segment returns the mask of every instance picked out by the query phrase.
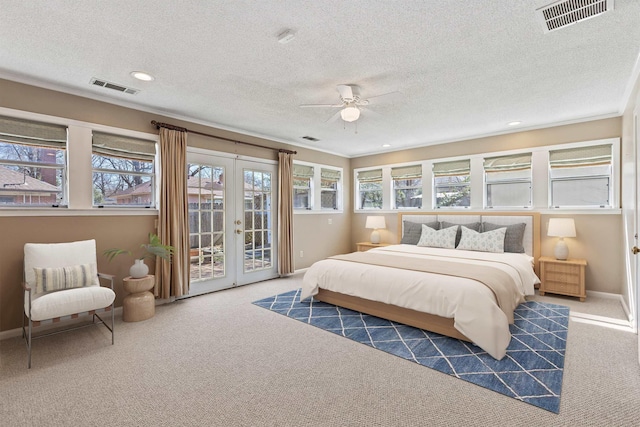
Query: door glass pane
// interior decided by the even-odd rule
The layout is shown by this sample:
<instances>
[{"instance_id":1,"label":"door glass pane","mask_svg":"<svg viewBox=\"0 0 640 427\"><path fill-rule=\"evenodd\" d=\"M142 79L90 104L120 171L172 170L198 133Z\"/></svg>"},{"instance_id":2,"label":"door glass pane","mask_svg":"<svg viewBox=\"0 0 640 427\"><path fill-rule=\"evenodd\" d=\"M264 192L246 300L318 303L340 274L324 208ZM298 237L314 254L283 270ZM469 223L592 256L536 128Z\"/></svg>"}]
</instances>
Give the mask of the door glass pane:
<instances>
[{"instance_id":1,"label":"door glass pane","mask_svg":"<svg viewBox=\"0 0 640 427\"><path fill-rule=\"evenodd\" d=\"M212 231L216 232L220 232L224 231L224 212L213 212L212 219L213 217L213 224Z\"/></svg>"},{"instance_id":2,"label":"door glass pane","mask_svg":"<svg viewBox=\"0 0 640 427\"><path fill-rule=\"evenodd\" d=\"M244 170L245 184L245 201L244 205L245 231L244 272L260 270L271 267L271 250L268 251L269 257L268 262L265 262L265 248L271 248L271 186L272 174L269 172ZM252 187L250 192L247 186L250 182Z\"/></svg>"},{"instance_id":3,"label":"door glass pane","mask_svg":"<svg viewBox=\"0 0 640 427\"><path fill-rule=\"evenodd\" d=\"M215 235L216 239L212 249L212 262L214 278L223 277L225 276L225 256L223 234Z\"/></svg>"},{"instance_id":4,"label":"door glass pane","mask_svg":"<svg viewBox=\"0 0 640 427\"><path fill-rule=\"evenodd\" d=\"M272 266L271 261L271 251L270 249L266 249L265 251L264 249L263 261L265 269L266 268L268 268Z\"/></svg>"},{"instance_id":5,"label":"door glass pane","mask_svg":"<svg viewBox=\"0 0 640 427\"><path fill-rule=\"evenodd\" d=\"M253 228L252 215L252 211L245 211L244 217L245 230L252 230Z\"/></svg>"},{"instance_id":6,"label":"door glass pane","mask_svg":"<svg viewBox=\"0 0 640 427\"><path fill-rule=\"evenodd\" d=\"M225 257L223 248L224 236L225 206L224 168L219 166L195 164L187 164L187 177L190 254L190 275L192 283L225 276Z\"/></svg>"}]
</instances>

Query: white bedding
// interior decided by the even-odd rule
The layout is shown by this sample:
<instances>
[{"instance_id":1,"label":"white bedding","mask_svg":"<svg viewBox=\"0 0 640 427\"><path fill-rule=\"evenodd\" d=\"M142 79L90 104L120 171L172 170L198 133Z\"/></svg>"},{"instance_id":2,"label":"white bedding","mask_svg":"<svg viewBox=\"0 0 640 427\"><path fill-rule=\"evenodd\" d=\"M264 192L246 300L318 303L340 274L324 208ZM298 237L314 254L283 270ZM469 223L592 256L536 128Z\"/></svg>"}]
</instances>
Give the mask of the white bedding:
<instances>
[{"instance_id":1,"label":"white bedding","mask_svg":"<svg viewBox=\"0 0 640 427\"><path fill-rule=\"evenodd\" d=\"M328 259L314 263L304 275L301 300L317 294L319 288L454 319L454 327L496 359L503 358L511 338L506 315L498 306L493 292L480 282L471 279L357 263ZM532 268L532 257L525 254L505 253L491 253L422 247L411 245L394 245L372 250L381 253L389 251L396 255L436 258L441 257L465 259L468 263L489 263L508 273L514 279L515 297L524 302L524 295L533 295L535 283L539 281Z\"/></svg>"}]
</instances>

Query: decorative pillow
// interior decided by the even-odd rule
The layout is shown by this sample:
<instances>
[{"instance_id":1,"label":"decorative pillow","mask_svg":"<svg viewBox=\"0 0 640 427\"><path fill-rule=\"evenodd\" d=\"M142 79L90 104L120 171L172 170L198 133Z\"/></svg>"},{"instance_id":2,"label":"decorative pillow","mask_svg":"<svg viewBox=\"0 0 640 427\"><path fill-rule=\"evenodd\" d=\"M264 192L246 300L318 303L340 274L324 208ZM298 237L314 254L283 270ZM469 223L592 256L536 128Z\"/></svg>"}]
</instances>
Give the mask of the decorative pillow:
<instances>
[{"instance_id":1,"label":"decorative pillow","mask_svg":"<svg viewBox=\"0 0 640 427\"><path fill-rule=\"evenodd\" d=\"M83 264L79 265L56 268L44 268L34 267L36 293L40 293L66 289L90 286L94 284L94 280L97 275L97 269L95 264Z\"/></svg>"},{"instance_id":2,"label":"decorative pillow","mask_svg":"<svg viewBox=\"0 0 640 427\"><path fill-rule=\"evenodd\" d=\"M482 227L482 233L500 228L506 227L506 230L504 246L504 252L521 253L525 253L525 250L523 246L524 233L527 225L523 223L514 224L505 226L487 222L483 222Z\"/></svg>"},{"instance_id":3,"label":"decorative pillow","mask_svg":"<svg viewBox=\"0 0 640 427\"><path fill-rule=\"evenodd\" d=\"M475 222L473 223L463 224L459 224L468 228L475 231L480 232L481 223L479 222ZM445 221L440 222L440 228L442 229L446 228L451 227L458 224L456 224ZM458 243L459 244L461 237L461 230L458 226L455 244L457 248Z\"/></svg>"},{"instance_id":4,"label":"decorative pillow","mask_svg":"<svg viewBox=\"0 0 640 427\"><path fill-rule=\"evenodd\" d=\"M472 230L464 226L461 226L462 235L459 243L456 248L462 250L481 251L485 252L504 253L504 244L506 229L505 227L483 233Z\"/></svg>"},{"instance_id":5,"label":"decorative pillow","mask_svg":"<svg viewBox=\"0 0 640 427\"><path fill-rule=\"evenodd\" d=\"M400 244L408 244L417 245L421 237L422 231L421 223L416 223L409 221L403 220L403 234ZM431 228L437 230L439 229L439 222L435 221L433 222L424 224Z\"/></svg>"},{"instance_id":6,"label":"decorative pillow","mask_svg":"<svg viewBox=\"0 0 640 427\"><path fill-rule=\"evenodd\" d=\"M422 223L422 233L417 246L434 247L451 249L455 249L455 238L457 231L457 226L451 227L444 229L436 230Z\"/></svg>"}]
</instances>

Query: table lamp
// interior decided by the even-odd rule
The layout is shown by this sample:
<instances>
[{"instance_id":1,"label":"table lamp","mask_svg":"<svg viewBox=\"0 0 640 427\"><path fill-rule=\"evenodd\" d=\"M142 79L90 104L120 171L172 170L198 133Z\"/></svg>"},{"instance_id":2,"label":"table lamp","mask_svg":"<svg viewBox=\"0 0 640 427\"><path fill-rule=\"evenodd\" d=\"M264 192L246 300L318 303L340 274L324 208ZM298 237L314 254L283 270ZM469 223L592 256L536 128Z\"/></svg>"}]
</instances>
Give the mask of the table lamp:
<instances>
[{"instance_id":1,"label":"table lamp","mask_svg":"<svg viewBox=\"0 0 640 427\"><path fill-rule=\"evenodd\" d=\"M575 237L576 235L574 219L570 218L551 218L549 222L547 235L553 237L560 237L554 249L555 258L559 260L564 260L568 259L568 247L564 239L566 237Z\"/></svg>"},{"instance_id":2,"label":"table lamp","mask_svg":"<svg viewBox=\"0 0 640 427\"><path fill-rule=\"evenodd\" d=\"M373 229L370 239L371 243L376 243L374 244L380 243L380 235L377 229L382 229L386 228L385 218L382 216L367 216L365 228Z\"/></svg>"}]
</instances>

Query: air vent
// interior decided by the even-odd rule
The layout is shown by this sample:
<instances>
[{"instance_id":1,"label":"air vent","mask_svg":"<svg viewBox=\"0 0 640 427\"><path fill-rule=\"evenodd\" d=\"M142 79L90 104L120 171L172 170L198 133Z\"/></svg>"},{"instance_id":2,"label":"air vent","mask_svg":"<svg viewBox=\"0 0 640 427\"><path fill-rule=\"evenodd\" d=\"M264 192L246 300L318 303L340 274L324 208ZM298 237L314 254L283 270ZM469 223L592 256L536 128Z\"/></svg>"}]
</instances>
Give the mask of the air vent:
<instances>
[{"instance_id":1,"label":"air vent","mask_svg":"<svg viewBox=\"0 0 640 427\"><path fill-rule=\"evenodd\" d=\"M304 136L300 138L310 141L315 142L319 141L319 139L309 136Z\"/></svg>"},{"instance_id":2,"label":"air vent","mask_svg":"<svg viewBox=\"0 0 640 427\"><path fill-rule=\"evenodd\" d=\"M133 95L138 94L139 90L127 87L101 79L95 78L91 78L90 84L114 90L116 91Z\"/></svg>"},{"instance_id":3,"label":"air vent","mask_svg":"<svg viewBox=\"0 0 640 427\"><path fill-rule=\"evenodd\" d=\"M599 15L614 9L614 0L562 0L551 4L542 8L537 9L537 13L543 24L545 33L553 31Z\"/></svg>"}]
</instances>

